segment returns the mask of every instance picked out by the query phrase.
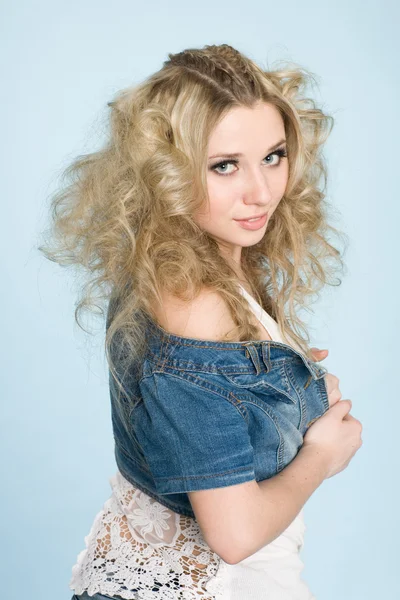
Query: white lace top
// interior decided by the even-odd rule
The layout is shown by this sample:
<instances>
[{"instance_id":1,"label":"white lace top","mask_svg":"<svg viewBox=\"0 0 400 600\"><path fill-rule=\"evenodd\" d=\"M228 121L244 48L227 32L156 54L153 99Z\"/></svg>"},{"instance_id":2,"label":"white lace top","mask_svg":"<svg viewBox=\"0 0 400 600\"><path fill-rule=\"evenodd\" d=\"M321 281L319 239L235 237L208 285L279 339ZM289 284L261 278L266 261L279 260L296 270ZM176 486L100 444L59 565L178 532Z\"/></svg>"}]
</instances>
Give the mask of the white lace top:
<instances>
[{"instance_id":1,"label":"white lace top","mask_svg":"<svg viewBox=\"0 0 400 600\"><path fill-rule=\"evenodd\" d=\"M68 586L78 595L86 591L90 596L98 593L133 600L252 600L256 598L272 600L310 600L315 599L301 576L304 565L299 556L299 552L303 546L305 527L302 510L284 532L269 544L239 563L232 565L227 563L207 545L196 520L174 512L131 484L118 471L109 479L112 490L111 495L95 518L89 533L85 538L85 549L80 552L72 569L72 578ZM241 285L242 291L254 313L274 340L284 342L276 323Z\"/></svg>"}]
</instances>

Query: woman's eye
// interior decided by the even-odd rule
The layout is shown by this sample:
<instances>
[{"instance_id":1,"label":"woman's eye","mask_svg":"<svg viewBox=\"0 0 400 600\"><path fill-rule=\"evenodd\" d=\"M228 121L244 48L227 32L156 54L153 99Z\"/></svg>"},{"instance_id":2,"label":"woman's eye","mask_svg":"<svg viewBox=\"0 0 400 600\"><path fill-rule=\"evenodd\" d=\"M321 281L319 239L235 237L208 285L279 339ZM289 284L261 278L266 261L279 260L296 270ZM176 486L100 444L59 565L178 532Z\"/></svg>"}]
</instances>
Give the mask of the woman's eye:
<instances>
[{"instance_id":1,"label":"woman's eye","mask_svg":"<svg viewBox=\"0 0 400 600\"><path fill-rule=\"evenodd\" d=\"M271 161L267 164L279 164L281 157L279 155L275 154L271 154L267 156L266 159L275 157L274 158L276 159L275 163L274 163Z\"/></svg>"},{"instance_id":2,"label":"woman's eye","mask_svg":"<svg viewBox=\"0 0 400 600\"><path fill-rule=\"evenodd\" d=\"M226 170L222 170L222 173L216 169L221 169L226 166L233 166L234 163L230 162L231 161L228 161L220 163L214 167L213 168L217 173L224 174L224 176L227 172Z\"/></svg>"},{"instance_id":3,"label":"woman's eye","mask_svg":"<svg viewBox=\"0 0 400 600\"><path fill-rule=\"evenodd\" d=\"M280 149L266 156L264 160L267 160L267 164L274 167L280 165L281 159L287 157L286 149ZM237 165L238 161L236 160L226 160L228 161L223 161L211 167L211 170L215 172L220 175L230 175L235 171L231 170L230 172L225 168L228 166L233 166Z\"/></svg>"}]
</instances>

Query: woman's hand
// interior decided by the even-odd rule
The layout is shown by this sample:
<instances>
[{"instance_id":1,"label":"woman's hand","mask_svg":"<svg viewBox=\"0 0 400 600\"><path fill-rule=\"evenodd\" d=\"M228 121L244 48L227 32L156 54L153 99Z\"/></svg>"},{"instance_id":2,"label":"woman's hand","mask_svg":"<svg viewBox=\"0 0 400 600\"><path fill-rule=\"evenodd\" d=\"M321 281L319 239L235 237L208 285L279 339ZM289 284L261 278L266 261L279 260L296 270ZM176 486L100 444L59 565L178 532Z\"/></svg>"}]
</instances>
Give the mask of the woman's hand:
<instances>
[{"instance_id":1,"label":"woman's hand","mask_svg":"<svg viewBox=\"0 0 400 600\"><path fill-rule=\"evenodd\" d=\"M339 379L334 375L330 373L326 373L324 377L325 377L329 403L329 407L333 406L337 402L343 397L339 388ZM325 359L329 351L326 349L320 349L313 347L311 350L314 361L319 361Z\"/></svg>"},{"instance_id":2,"label":"woman's hand","mask_svg":"<svg viewBox=\"0 0 400 600\"><path fill-rule=\"evenodd\" d=\"M310 349L313 356L313 360L316 362L320 361L324 359L325 359L328 354L329 351L326 349L319 349L315 347L314 347Z\"/></svg>"},{"instance_id":3,"label":"woman's hand","mask_svg":"<svg viewBox=\"0 0 400 600\"><path fill-rule=\"evenodd\" d=\"M319 452L325 451L330 462L327 478L331 477L346 468L354 455L363 443L361 436L362 432L362 423L349 414L353 403L349 399L345 399L336 406L332 408L342 397L339 387L339 379L331 373L325 373L325 377L329 403L329 410L313 423L306 432L302 448L317 447ZM328 353L327 349L321 350L317 348L310 348L314 361L324 360Z\"/></svg>"},{"instance_id":4,"label":"woman's hand","mask_svg":"<svg viewBox=\"0 0 400 600\"><path fill-rule=\"evenodd\" d=\"M326 478L332 477L334 475L345 469L354 455L361 446L363 442L361 437L362 431L362 425L360 421L352 416L349 411L352 405L351 400L346 399L337 403L333 406L311 425L305 434L302 446L300 452L308 452L311 448L312 455L318 454L322 457L325 457L327 467Z\"/></svg>"}]
</instances>

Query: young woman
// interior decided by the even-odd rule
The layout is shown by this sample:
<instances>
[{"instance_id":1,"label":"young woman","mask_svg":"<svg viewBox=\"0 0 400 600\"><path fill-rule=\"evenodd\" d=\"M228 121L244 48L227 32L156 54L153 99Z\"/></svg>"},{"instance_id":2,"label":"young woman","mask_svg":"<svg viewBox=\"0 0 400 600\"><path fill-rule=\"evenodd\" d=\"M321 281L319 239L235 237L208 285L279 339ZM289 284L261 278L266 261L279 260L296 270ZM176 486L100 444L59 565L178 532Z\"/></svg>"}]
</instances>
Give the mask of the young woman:
<instances>
[{"instance_id":1,"label":"young woman","mask_svg":"<svg viewBox=\"0 0 400 600\"><path fill-rule=\"evenodd\" d=\"M79 158L67 169L72 182L53 198L53 244L41 247L46 256L63 264L82 264L90 278L76 313L86 306L107 302L106 353L110 370L110 391L117 471L110 481L113 492L97 515L76 562L70 584L74 600L114 598L135 599L307 600L314 597L301 576L303 564L299 556L304 540L303 505L322 482L345 468L361 444L361 423L349 414L352 402L340 399L339 380L316 363L327 355L308 346L309 336L297 313L343 263L339 252L327 239L328 231L337 231L328 223L326 198L318 186L327 173L321 152L332 122L303 92L311 76L296 67L267 72L232 47L225 44L171 54L161 69L139 85L122 91L111 104L111 131L106 145L99 151Z\"/></svg>"}]
</instances>

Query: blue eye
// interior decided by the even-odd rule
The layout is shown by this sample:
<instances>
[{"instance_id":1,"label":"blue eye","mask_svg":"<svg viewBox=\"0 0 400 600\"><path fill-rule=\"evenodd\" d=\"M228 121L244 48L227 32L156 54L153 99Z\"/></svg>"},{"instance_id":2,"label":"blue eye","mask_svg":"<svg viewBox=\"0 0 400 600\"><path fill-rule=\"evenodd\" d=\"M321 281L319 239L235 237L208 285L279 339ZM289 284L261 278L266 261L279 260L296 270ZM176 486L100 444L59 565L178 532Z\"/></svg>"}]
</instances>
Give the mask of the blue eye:
<instances>
[{"instance_id":1,"label":"blue eye","mask_svg":"<svg viewBox=\"0 0 400 600\"><path fill-rule=\"evenodd\" d=\"M232 173L221 172L216 169L220 169L226 165L238 165L238 159L231 159L229 160L225 160L218 163L210 167L210 171L215 171L219 175L226 176ZM276 164L272 164L273 167L279 166L281 159L287 157L287 152L286 148L281 148L266 156L265 159L276 156L280 159ZM267 163L270 164L272 163Z\"/></svg>"}]
</instances>

